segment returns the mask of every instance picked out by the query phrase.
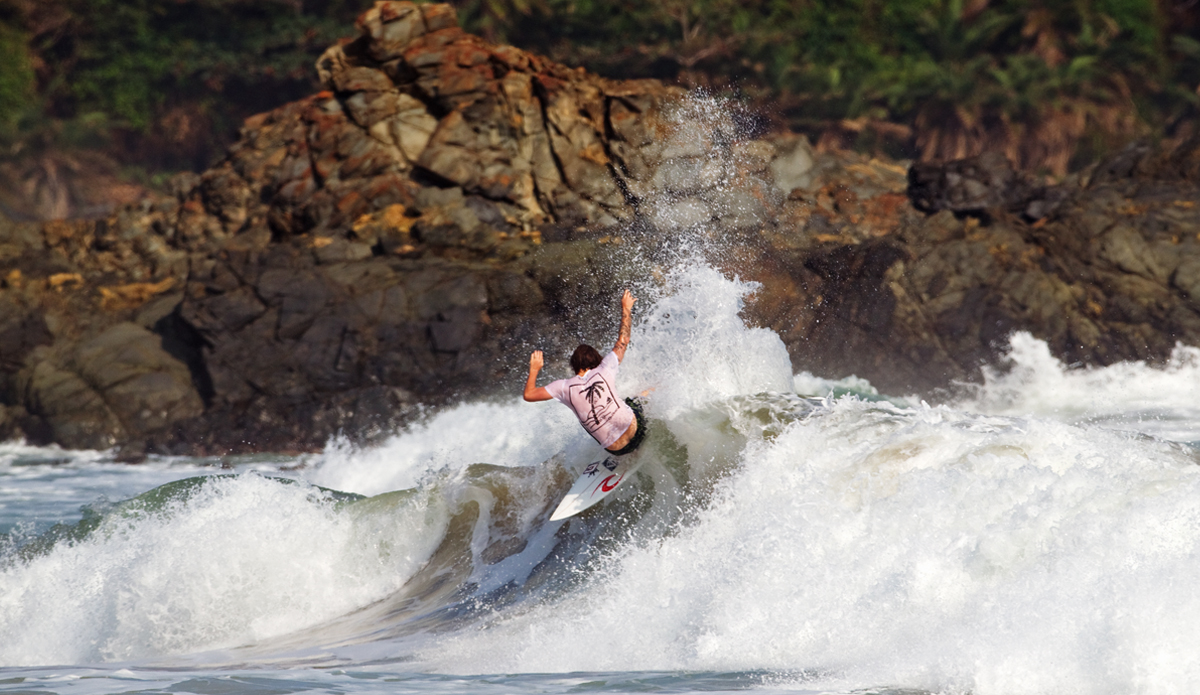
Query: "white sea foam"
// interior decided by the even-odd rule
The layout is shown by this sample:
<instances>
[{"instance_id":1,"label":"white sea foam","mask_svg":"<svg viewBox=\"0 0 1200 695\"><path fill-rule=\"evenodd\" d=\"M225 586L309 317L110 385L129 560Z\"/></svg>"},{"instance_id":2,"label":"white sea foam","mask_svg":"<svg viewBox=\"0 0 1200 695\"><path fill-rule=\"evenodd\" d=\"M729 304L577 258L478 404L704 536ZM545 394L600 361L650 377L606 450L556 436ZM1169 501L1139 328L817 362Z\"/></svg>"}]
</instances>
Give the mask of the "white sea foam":
<instances>
[{"instance_id":1,"label":"white sea foam","mask_svg":"<svg viewBox=\"0 0 1200 695\"><path fill-rule=\"evenodd\" d=\"M396 506L383 516L333 512L331 505L314 503L315 490L249 475L210 480L189 502L171 505L163 512L110 519L87 539L70 545L61 543L50 553L0 568L0 665L98 662L191 652L247 643L333 618L397 589L424 562L439 539L444 518L435 507L423 504Z\"/></svg>"},{"instance_id":2,"label":"white sea foam","mask_svg":"<svg viewBox=\"0 0 1200 695\"><path fill-rule=\"evenodd\" d=\"M1200 477L1193 449L1112 429L1123 404L1167 410L1187 405L1187 389L1172 386L1194 374L1189 349L1163 368L1137 364L1074 371L1045 358L1038 343L1016 336L1009 373L990 372L971 402L913 407L827 395L848 390L874 397L870 384L790 374L779 338L741 325L736 315L747 286L700 266L667 278L668 293L647 304L620 382L631 391L651 385L654 414L687 446L693 475L720 446L733 445L733 463L712 480L716 493L675 531L617 546L585 592L499 614L467 629L342 650L350 659L415 654L403 667L466 674L509 672L763 670L807 674L802 686L848 690L885 684L979 693L1166 693L1200 681L1200 668L1186 647L1200 637L1200 602L1190 589L1200 578ZM446 513L422 505L353 516L311 502L307 489L243 476L222 481L174 514L121 527L0 572L0 631L18 638L0 645L0 664L80 662L177 654L240 644L318 624L390 594L429 556ZM431 471L482 462L536 466L557 451L593 446L562 406L514 401L467 404L442 412L373 451L331 447L310 475L321 484L370 492L410 486ZM710 407L727 408L731 395L788 390L788 385L828 398L813 414L764 440L711 425ZM1087 392L1087 408L1069 408Z\"/></svg>"},{"instance_id":3,"label":"white sea foam","mask_svg":"<svg viewBox=\"0 0 1200 695\"><path fill-rule=\"evenodd\" d=\"M884 397L869 381L855 375L839 379L829 379L820 377L805 371L796 374L793 378L793 389L797 394L824 398L852 394L868 400L884 399ZM904 402L902 399L892 397L889 399L898 402Z\"/></svg>"},{"instance_id":4,"label":"white sea foam","mask_svg":"<svg viewBox=\"0 0 1200 695\"><path fill-rule=\"evenodd\" d=\"M1040 416L1068 422L1098 422L1116 428L1138 431L1177 441L1200 442L1200 348L1178 345L1165 364L1155 366L1140 362L1123 362L1104 367L1070 368L1052 356L1046 343L1025 332L1017 332L1010 339L1010 348L998 368L989 366L983 369L984 384L971 389L971 395L955 404L960 408L985 413Z\"/></svg>"},{"instance_id":5,"label":"white sea foam","mask_svg":"<svg viewBox=\"0 0 1200 695\"><path fill-rule=\"evenodd\" d=\"M651 389L648 411L660 418L672 419L681 413L730 396L771 391L788 392L792 387L790 359L781 339L768 329L746 327L739 316L745 298L757 285L728 278L710 267L697 264L687 264L668 275L666 282L667 292L655 301L635 330L629 356L622 367L622 385L629 393Z\"/></svg>"},{"instance_id":6,"label":"white sea foam","mask_svg":"<svg viewBox=\"0 0 1200 695\"><path fill-rule=\"evenodd\" d=\"M618 385L628 395L652 388L648 411L688 448L688 475L706 474L711 495L656 497L661 506L690 506L676 527L618 542L606 537L587 561L562 571L587 576L586 591L550 592L476 615L465 609L436 631L342 648L338 653L379 673L390 668L468 674L503 673L772 671L781 690L796 673L799 687L851 691L895 687L971 693L1161 693L1189 691L1200 679L1192 647L1200 635L1200 471L1193 448L1164 440L1200 441L1200 349L1180 347L1163 367L1133 363L1090 369L1068 369L1028 334L1013 337L1006 370L988 369L969 397L939 406L867 401L879 395L862 379L831 381L809 374L793 375L780 338L739 321L742 298L754 288L693 260L713 250L689 191L664 190L654 219L673 240L676 261L656 286L641 288L633 342ZM338 512L311 489L244 475L217 481L168 513L115 522L87 539L0 570L0 665L139 659L229 647L316 626L391 594L429 558L447 526L453 494L429 485L411 505L387 494ZM447 408L370 450L334 442L303 475L321 485L370 494L405 488L478 462L512 466L539 465L560 451L574 457L597 447L559 404L525 404L515 398ZM826 399L806 418L757 437L727 416L738 396L792 390ZM728 176L706 105L701 104L673 143L679 157L717 157L704 173ZM471 568L481 587L503 594L531 572L519 554ZM475 560L491 540L483 523L469 533ZM538 528L531 549L576 531ZM517 528L539 514L527 505L503 522ZM477 492L484 517L497 499ZM562 676L575 689L593 680ZM646 474L671 475L663 465Z\"/></svg>"},{"instance_id":7,"label":"white sea foam","mask_svg":"<svg viewBox=\"0 0 1200 695\"><path fill-rule=\"evenodd\" d=\"M632 344L620 368L617 387L622 396L649 395L647 412L653 417L669 421L688 411L730 396L768 391L790 391L792 378L787 350L777 335L765 329L746 328L739 317L744 298L756 285L727 278L708 266L687 263L666 276L664 285L636 305L638 320L633 330ZM332 442L306 477L316 484L367 495L412 487L429 471L460 468L480 462L511 466L539 465L561 451L573 460L578 453L600 455L600 449L580 427L568 409L556 403L525 403L514 397L511 401L463 404L442 411L394 436L379 447L364 450L341 441ZM514 357L524 369L526 355ZM619 315L614 311L612 323L614 328ZM553 378L543 375L541 385Z\"/></svg>"},{"instance_id":8,"label":"white sea foam","mask_svg":"<svg viewBox=\"0 0 1200 695\"><path fill-rule=\"evenodd\" d=\"M23 440L13 440L5 442L0 442L0 469L8 468L14 466L28 466L48 463L57 464L86 464L105 460L111 457L107 452L84 450L69 450L56 446L41 447L28 444Z\"/></svg>"},{"instance_id":9,"label":"white sea foam","mask_svg":"<svg viewBox=\"0 0 1200 695\"><path fill-rule=\"evenodd\" d=\"M579 437L580 429L570 410L550 404L525 403L516 398L498 403L466 403L441 411L427 420L409 427L376 447L364 449L340 440L333 441L317 459L314 470L305 476L315 484L362 494L375 494L414 487L424 475L432 471L463 468L473 463L489 463L513 466L540 464L560 451L590 444Z\"/></svg>"},{"instance_id":10,"label":"white sea foam","mask_svg":"<svg viewBox=\"0 0 1200 695\"><path fill-rule=\"evenodd\" d=\"M216 481L191 500L165 514L118 523L76 545L61 544L46 555L0 571L0 631L19 636L0 646L0 664L71 663L140 658L233 646L307 627L396 591L439 543L446 514L424 511L381 512L373 529L311 501L307 490L245 475ZM653 386L650 413L695 435L696 423L676 416L734 394L788 389L791 377L787 355L779 338L766 330L745 328L737 317L743 295L753 288L702 266L688 266L668 275L666 292L641 307L649 316L638 324L618 385L628 394ZM464 404L439 413L376 448L363 450L335 442L305 475L312 483L368 495L414 487L432 471L460 470L477 461L510 466L540 465L561 451L569 458L600 452L567 409L555 403L530 404L514 401ZM447 491L422 488L427 495L446 495ZM393 513L399 517L388 523L379 519ZM398 548L382 555L381 546Z\"/></svg>"},{"instance_id":11,"label":"white sea foam","mask_svg":"<svg viewBox=\"0 0 1200 695\"><path fill-rule=\"evenodd\" d=\"M752 445L719 498L694 525L677 535L626 548L588 591L488 628L450 636L420 655L423 667L456 672L558 672L604 670L813 670L832 688L886 683L974 693L1103 692L1163 692L1200 682L1200 664L1185 647L1200 637L1200 600L1190 588L1200 577L1200 469L1184 449L1108 431L1041 420L978 416L947 408L905 409L844 398L771 441Z\"/></svg>"}]
</instances>

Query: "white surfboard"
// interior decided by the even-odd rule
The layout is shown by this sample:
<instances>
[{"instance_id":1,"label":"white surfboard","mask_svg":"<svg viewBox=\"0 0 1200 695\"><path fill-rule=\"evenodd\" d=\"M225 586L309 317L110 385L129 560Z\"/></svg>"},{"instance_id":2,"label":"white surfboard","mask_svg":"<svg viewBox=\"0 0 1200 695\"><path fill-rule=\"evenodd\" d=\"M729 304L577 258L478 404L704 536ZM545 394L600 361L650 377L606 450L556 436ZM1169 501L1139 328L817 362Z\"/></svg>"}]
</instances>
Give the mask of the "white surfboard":
<instances>
[{"instance_id":1,"label":"white surfboard","mask_svg":"<svg viewBox=\"0 0 1200 695\"><path fill-rule=\"evenodd\" d=\"M608 456L587 466L550 518L551 521L565 519L585 510L600 501L633 475L640 466L642 457L634 453L622 457Z\"/></svg>"}]
</instances>

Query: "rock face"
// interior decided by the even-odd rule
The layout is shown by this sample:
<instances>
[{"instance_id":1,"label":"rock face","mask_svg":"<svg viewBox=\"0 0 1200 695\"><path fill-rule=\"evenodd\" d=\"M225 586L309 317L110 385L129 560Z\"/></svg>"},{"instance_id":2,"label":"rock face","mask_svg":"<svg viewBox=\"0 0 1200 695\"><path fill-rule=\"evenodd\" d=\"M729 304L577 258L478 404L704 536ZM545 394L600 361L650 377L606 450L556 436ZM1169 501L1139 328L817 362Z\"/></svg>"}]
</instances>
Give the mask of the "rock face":
<instances>
[{"instance_id":1,"label":"rock face","mask_svg":"<svg viewBox=\"0 0 1200 695\"><path fill-rule=\"evenodd\" d=\"M801 136L748 138L721 104L648 81L614 82L463 33L448 6L381 1L359 19L360 36L330 48L316 65L328 90L247 121L240 140L213 170L176 179L172 194L127 206L106 220L29 225L0 222L0 436L86 448L118 447L131 460L145 454L312 449L339 431L359 438L388 432L427 405L518 387L530 348L565 352L580 339L607 340L618 290L691 241L714 250L712 262L764 284L747 316L781 333L797 367L834 377L856 373L890 392L926 391L975 377L1017 328L1032 331L1068 361L1090 363L1162 358L1178 340L1200 345L1200 265L1197 146L1165 154L1137 148L1096 169L1088 180L1051 188L1035 184L995 157L913 168L839 152L815 153Z\"/></svg>"},{"instance_id":2,"label":"rock face","mask_svg":"<svg viewBox=\"0 0 1200 695\"><path fill-rule=\"evenodd\" d=\"M1021 214L1031 220L1041 219L1054 212L1067 194L1068 188L1038 185L1031 175L1016 171L1004 156L998 153L985 154L944 164L914 163L908 171L908 194L917 209L929 213L947 210L959 213L982 213L999 210Z\"/></svg>"},{"instance_id":3,"label":"rock face","mask_svg":"<svg viewBox=\"0 0 1200 695\"><path fill-rule=\"evenodd\" d=\"M1023 329L1048 342L1054 354L1068 364L1108 364L1123 360L1162 360L1178 342L1200 345L1200 307L1195 290L1200 249L1200 141L1193 140L1172 152L1154 152L1138 144L1097 167L1087 179L1031 196L1025 183L976 197L956 215L949 205L930 215L902 209L892 233L851 243L833 243L798 249L790 259L795 295L811 301L812 311L762 317L786 336L797 364L818 373L837 375L857 373L888 392L924 391L978 378L980 365L993 361L1007 347L1009 334ZM949 181L982 167L978 159L946 164L941 174L929 166L909 175L909 193L918 179ZM1052 211L1045 216L1014 212L1033 200L1053 200ZM857 223L836 215L834 229L853 230ZM787 287L785 278L774 287Z\"/></svg>"},{"instance_id":4,"label":"rock face","mask_svg":"<svg viewBox=\"0 0 1200 695\"><path fill-rule=\"evenodd\" d=\"M726 218L736 225L758 224L766 215L761 200L744 192L770 186L762 175L733 197L726 182L736 174L733 127L726 117L712 127L693 123L681 91L650 81L613 82L463 33L450 6L381 1L359 19L360 37L329 48L316 65L329 91L251 119L224 161L202 175L181 177L171 198L145 200L101 222L9 226L0 233L0 314L2 434L78 447L122 446L134 457L144 450L196 452L317 447L335 432L387 431L416 406L491 389L535 336L541 345L573 342L587 323L579 307L608 289L618 265L603 260L620 251L612 228L642 220L642 206L686 210L695 225ZM118 408L117 401L128 388L144 389L147 407ZM130 324L151 332L136 339L127 327L117 333L140 347L119 352L112 331ZM750 168L765 171L774 150L761 148ZM138 350L144 363L136 375L121 360ZM178 390L183 373L191 391Z\"/></svg>"}]
</instances>

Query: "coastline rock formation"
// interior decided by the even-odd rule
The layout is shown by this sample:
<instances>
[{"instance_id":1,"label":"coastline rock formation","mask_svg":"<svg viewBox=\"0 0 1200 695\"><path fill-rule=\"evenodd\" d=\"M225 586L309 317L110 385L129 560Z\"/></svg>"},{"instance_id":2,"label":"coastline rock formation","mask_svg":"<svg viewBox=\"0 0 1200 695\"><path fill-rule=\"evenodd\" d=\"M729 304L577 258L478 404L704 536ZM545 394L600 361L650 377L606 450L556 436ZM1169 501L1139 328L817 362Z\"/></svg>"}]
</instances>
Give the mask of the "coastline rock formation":
<instances>
[{"instance_id":1,"label":"coastline rock formation","mask_svg":"<svg viewBox=\"0 0 1200 695\"><path fill-rule=\"evenodd\" d=\"M809 333L811 363L819 373L858 373L887 388L924 390L978 379L980 366L994 362L1003 354L1013 331L1024 330L1047 342L1053 354L1068 365L1104 365L1127 360L1164 361L1178 343L1200 345L1200 299L1194 289L1196 265L1200 260L1200 139L1194 138L1171 150L1158 151L1137 142L1080 178L1055 188L1035 189L1016 179L1017 192L997 193L995 200L1020 201L1018 215L1008 203L967 213L945 210L906 219L888 238L809 257L808 266L821 275L831 301L817 311ZM946 165L949 172L1008 165L984 158ZM910 188L919 178L910 174Z\"/></svg>"},{"instance_id":2,"label":"coastline rock formation","mask_svg":"<svg viewBox=\"0 0 1200 695\"><path fill-rule=\"evenodd\" d=\"M1035 185L995 157L911 169L845 152L816 153L801 136L753 138L721 104L649 81L610 81L462 32L450 6L381 1L359 19L360 36L329 48L316 65L328 90L249 120L225 159L206 173L177 178L170 196L146 199L100 221L0 225L0 436L81 448L119 447L131 461L145 454L316 449L339 431L355 437L385 434L429 406L515 388L530 348L565 349L609 323L617 287L652 274L662 250L691 237L711 242L714 264L763 284L746 316L782 335L796 367L834 378L856 373L889 392L925 392L974 378L1002 353L1012 330L1030 330L1069 363L1105 364L1125 359L1162 359L1178 341L1200 345L1200 147L1195 142L1168 153L1134 148L1079 180L1054 187Z\"/></svg>"}]
</instances>

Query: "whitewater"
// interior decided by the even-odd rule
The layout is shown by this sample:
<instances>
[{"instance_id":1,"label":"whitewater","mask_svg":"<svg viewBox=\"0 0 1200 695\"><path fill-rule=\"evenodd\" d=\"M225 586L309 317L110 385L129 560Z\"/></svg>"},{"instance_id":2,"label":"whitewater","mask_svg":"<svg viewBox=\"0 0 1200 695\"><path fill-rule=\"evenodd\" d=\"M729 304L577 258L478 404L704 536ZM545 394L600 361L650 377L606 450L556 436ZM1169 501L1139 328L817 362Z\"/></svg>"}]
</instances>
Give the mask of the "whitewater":
<instances>
[{"instance_id":1,"label":"whitewater","mask_svg":"<svg viewBox=\"0 0 1200 695\"><path fill-rule=\"evenodd\" d=\"M1175 692L1200 681L1200 664L1189 645L1200 635L1200 468L1198 464L1200 350L1180 346L1169 363L1069 370L1028 334L1015 334L1004 364L984 371L981 383L946 404L878 394L866 382L792 374L785 349L774 333L742 324L738 310L752 286L697 264L677 269L638 325L620 383L629 392L653 388L648 410L653 428L639 477L606 503L566 523L546 520L575 473L600 452L564 408L509 399L464 403L431 415L369 450L336 440L320 455L215 460L158 458L138 467L114 463L102 452L73 452L8 443L0 451L0 528L5 534L0 580L0 690L12 692L453 692L490 688L502 692L605 690L848 692L887 689L987 693Z\"/></svg>"},{"instance_id":2,"label":"whitewater","mask_svg":"<svg viewBox=\"0 0 1200 695\"><path fill-rule=\"evenodd\" d=\"M1176 693L1200 683L1200 595L1200 349L1180 345L1167 363L1084 368L1065 366L1029 334L1015 333L1003 358L939 402L877 391L865 380L796 373L778 335L743 323L740 312L755 287L684 253L639 287L633 341L617 384L626 395L648 391L649 430L638 475L603 503L565 522L547 520L576 475L602 452L561 405L523 403L516 393L435 410L381 443L364 448L335 437L318 455L153 459L135 467L114 462L112 454L0 443L0 693L456 693L697 692L1062 694ZM547 355L548 376L565 376L567 355Z\"/></svg>"}]
</instances>

